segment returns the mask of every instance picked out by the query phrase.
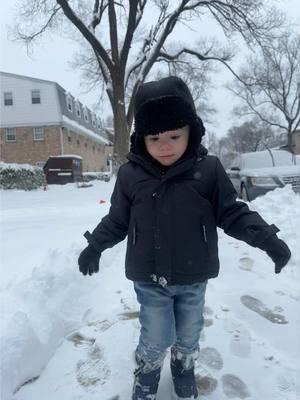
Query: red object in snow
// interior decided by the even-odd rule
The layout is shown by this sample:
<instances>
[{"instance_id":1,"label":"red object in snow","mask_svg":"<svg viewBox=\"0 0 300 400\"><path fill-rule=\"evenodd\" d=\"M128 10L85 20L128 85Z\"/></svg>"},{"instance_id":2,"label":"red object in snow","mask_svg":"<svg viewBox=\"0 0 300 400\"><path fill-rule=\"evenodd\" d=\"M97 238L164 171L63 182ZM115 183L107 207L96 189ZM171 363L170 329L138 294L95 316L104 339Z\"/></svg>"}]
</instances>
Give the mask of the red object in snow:
<instances>
[{"instance_id":1,"label":"red object in snow","mask_svg":"<svg viewBox=\"0 0 300 400\"><path fill-rule=\"evenodd\" d=\"M106 201L101 199L99 202L99 204L103 204L107 202Z\"/></svg>"}]
</instances>

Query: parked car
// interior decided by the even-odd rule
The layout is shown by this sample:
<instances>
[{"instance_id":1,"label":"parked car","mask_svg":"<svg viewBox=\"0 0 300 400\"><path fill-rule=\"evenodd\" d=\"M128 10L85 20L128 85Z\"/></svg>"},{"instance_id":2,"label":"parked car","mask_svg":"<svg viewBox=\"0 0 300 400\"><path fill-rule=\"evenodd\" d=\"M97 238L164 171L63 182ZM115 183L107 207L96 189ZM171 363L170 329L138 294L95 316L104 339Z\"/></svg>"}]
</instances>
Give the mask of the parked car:
<instances>
[{"instance_id":1,"label":"parked car","mask_svg":"<svg viewBox=\"0 0 300 400\"><path fill-rule=\"evenodd\" d=\"M299 158L287 151L283 150L266 150L264 151L254 152L238 154L231 164L230 168L226 171L232 182L239 196L246 201L251 201L257 197L277 188L283 187L290 183L295 192L300 192L300 167Z\"/></svg>"}]
</instances>

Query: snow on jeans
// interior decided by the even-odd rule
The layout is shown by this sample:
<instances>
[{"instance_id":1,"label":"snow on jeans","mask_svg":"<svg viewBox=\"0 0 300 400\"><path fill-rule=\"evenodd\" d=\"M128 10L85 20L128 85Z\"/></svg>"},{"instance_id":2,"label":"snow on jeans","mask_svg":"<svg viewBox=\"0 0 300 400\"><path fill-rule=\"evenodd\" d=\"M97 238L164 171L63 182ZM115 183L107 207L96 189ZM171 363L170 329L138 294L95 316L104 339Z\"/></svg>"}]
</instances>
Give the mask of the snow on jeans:
<instances>
[{"instance_id":1,"label":"snow on jeans","mask_svg":"<svg viewBox=\"0 0 300 400\"><path fill-rule=\"evenodd\" d=\"M199 337L204 324L203 313L207 281L188 285L178 285L162 286L156 283L134 282L134 288L137 295L137 299L140 304L140 319L141 328L139 342L136 351L136 357L138 362L142 361L143 367L143 372L148 372L156 369L162 366L166 353L167 348L172 346L172 349L181 354L188 364L193 363L199 352ZM190 368L187 364L185 368Z\"/></svg>"}]
</instances>

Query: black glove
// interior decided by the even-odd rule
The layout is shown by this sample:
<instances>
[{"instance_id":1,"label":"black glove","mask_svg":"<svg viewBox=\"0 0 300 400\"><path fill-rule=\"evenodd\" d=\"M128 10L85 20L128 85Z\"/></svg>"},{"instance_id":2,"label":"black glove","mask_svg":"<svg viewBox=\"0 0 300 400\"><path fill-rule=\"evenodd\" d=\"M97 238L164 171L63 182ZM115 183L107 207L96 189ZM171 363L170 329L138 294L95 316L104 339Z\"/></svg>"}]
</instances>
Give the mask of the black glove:
<instances>
[{"instance_id":1,"label":"black glove","mask_svg":"<svg viewBox=\"0 0 300 400\"><path fill-rule=\"evenodd\" d=\"M275 273L278 275L288 262L291 256L291 253L289 248L286 244L285 242L278 238L276 234L274 234L266 239L262 244L262 249L265 251L275 264Z\"/></svg>"},{"instance_id":2,"label":"black glove","mask_svg":"<svg viewBox=\"0 0 300 400\"><path fill-rule=\"evenodd\" d=\"M79 271L84 275L88 275L86 274L92 275L93 273L97 273L99 270L99 263L101 255L90 243L81 253L78 259L79 269Z\"/></svg>"}]
</instances>

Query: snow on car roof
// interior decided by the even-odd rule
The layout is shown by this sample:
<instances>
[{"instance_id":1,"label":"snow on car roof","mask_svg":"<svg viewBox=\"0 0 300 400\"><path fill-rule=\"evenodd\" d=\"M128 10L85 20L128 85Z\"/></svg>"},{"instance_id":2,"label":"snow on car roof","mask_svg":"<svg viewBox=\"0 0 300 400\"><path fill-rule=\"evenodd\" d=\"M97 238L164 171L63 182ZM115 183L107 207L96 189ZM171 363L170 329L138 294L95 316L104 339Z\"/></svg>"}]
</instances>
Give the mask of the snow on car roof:
<instances>
[{"instance_id":1,"label":"snow on car roof","mask_svg":"<svg viewBox=\"0 0 300 400\"><path fill-rule=\"evenodd\" d=\"M265 149L265 151L246 153L241 154L242 162L242 169L249 168L260 168L273 167L272 157L269 151ZM283 150L271 150L274 160L275 166L290 166L294 165L293 155L287 151Z\"/></svg>"}]
</instances>

